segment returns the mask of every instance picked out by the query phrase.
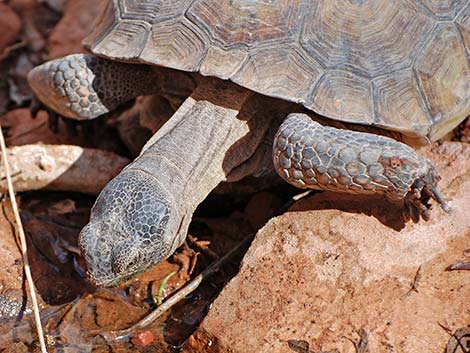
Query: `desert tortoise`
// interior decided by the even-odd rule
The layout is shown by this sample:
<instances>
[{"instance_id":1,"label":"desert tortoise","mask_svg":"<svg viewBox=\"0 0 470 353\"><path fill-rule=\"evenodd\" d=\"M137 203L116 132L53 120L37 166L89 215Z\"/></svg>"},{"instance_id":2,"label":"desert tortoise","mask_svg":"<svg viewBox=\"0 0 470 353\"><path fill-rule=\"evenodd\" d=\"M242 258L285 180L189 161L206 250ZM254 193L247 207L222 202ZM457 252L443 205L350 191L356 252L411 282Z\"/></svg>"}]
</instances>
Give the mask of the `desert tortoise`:
<instances>
[{"instance_id":1,"label":"desert tortoise","mask_svg":"<svg viewBox=\"0 0 470 353\"><path fill-rule=\"evenodd\" d=\"M429 218L430 197L445 205L437 189L438 174L432 164L405 144L376 133L392 131L404 141L415 144L434 141L443 136L470 113L470 5L468 1L400 0L269 0L112 0L85 45L92 54L72 55L46 63L32 70L28 78L35 93L44 103L64 116L76 119L92 119L139 95L164 91L187 72L200 72L192 75L197 87L172 117L148 142L138 158L106 186L93 207L90 221L80 234L80 246L88 264L89 278L98 285L107 286L119 283L144 271L171 254L184 240L190 219L196 207L218 183L260 173L273 165L281 177L297 187L365 194L382 194L393 200L403 200L405 213L413 218ZM338 129L324 124L329 121L333 124L338 121L348 123L348 129ZM355 131L361 124L374 133ZM327 118L317 123L315 112Z\"/></svg>"}]
</instances>

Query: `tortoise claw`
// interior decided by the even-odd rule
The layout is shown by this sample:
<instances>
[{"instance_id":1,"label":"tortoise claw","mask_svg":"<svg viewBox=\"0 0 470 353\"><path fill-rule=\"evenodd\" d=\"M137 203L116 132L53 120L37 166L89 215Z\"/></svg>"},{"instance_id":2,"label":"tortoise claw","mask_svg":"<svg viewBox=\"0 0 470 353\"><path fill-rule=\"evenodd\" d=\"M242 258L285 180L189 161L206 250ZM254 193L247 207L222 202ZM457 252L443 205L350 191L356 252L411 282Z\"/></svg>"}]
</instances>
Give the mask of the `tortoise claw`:
<instances>
[{"instance_id":1,"label":"tortoise claw","mask_svg":"<svg viewBox=\"0 0 470 353\"><path fill-rule=\"evenodd\" d=\"M436 201L444 212L449 213L451 212L451 207L446 202L439 190L437 185L441 178L436 170L429 160L427 161L428 165L427 171L417 178L411 186L409 191L405 197L404 201L405 203L405 211L413 221L419 220L419 216L427 222L430 218L430 212L432 208L431 204L428 202L432 199Z\"/></svg>"},{"instance_id":2,"label":"tortoise claw","mask_svg":"<svg viewBox=\"0 0 470 353\"><path fill-rule=\"evenodd\" d=\"M76 137L78 134L78 130L81 125L81 122L67 118L61 118L65 126L67 134L71 136Z\"/></svg>"},{"instance_id":3,"label":"tortoise claw","mask_svg":"<svg viewBox=\"0 0 470 353\"><path fill-rule=\"evenodd\" d=\"M39 111L47 109L38 98L34 95L33 96L31 100L30 107L30 109L32 118L34 119L36 118Z\"/></svg>"},{"instance_id":4,"label":"tortoise claw","mask_svg":"<svg viewBox=\"0 0 470 353\"><path fill-rule=\"evenodd\" d=\"M31 117L36 120L39 111L45 111L48 115L48 127L53 133L57 133L58 131L59 119L59 115L44 104L33 94L30 105Z\"/></svg>"},{"instance_id":5,"label":"tortoise claw","mask_svg":"<svg viewBox=\"0 0 470 353\"><path fill-rule=\"evenodd\" d=\"M430 198L428 194L424 190L420 190L415 188L410 191L406 196L404 201L405 203L404 212L404 216L406 220L411 219L414 223L418 223L421 218L427 222L430 218L430 212L432 207L428 202Z\"/></svg>"},{"instance_id":6,"label":"tortoise claw","mask_svg":"<svg viewBox=\"0 0 470 353\"><path fill-rule=\"evenodd\" d=\"M423 179L418 179L414 184L404 199L405 204L404 211L404 215L407 220L411 218L416 224L421 218L427 222L430 218L430 213L432 209L432 205L428 202L433 199L438 203L444 212L449 213L451 209L441 194L436 185L440 178L441 177L434 176L434 170L432 170L430 174Z\"/></svg>"},{"instance_id":7,"label":"tortoise claw","mask_svg":"<svg viewBox=\"0 0 470 353\"><path fill-rule=\"evenodd\" d=\"M48 127L53 133L57 134L59 130L59 118L58 114L53 111L48 110L47 112L48 114Z\"/></svg>"},{"instance_id":8,"label":"tortoise claw","mask_svg":"<svg viewBox=\"0 0 470 353\"><path fill-rule=\"evenodd\" d=\"M56 134L59 132L59 125L61 121L63 121L68 133L73 136L77 136L77 128L80 124L80 122L64 117L54 111L44 104L43 104L34 94L30 104L31 117L35 120L40 110L41 111L45 111L48 115L48 126L49 130Z\"/></svg>"},{"instance_id":9,"label":"tortoise claw","mask_svg":"<svg viewBox=\"0 0 470 353\"><path fill-rule=\"evenodd\" d=\"M436 186L431 188L430 189L430 196L440 204L441 208L444 212L449 213L451 212L451 208L446 202L442 195Z\"/></svg>"}]
</instances>

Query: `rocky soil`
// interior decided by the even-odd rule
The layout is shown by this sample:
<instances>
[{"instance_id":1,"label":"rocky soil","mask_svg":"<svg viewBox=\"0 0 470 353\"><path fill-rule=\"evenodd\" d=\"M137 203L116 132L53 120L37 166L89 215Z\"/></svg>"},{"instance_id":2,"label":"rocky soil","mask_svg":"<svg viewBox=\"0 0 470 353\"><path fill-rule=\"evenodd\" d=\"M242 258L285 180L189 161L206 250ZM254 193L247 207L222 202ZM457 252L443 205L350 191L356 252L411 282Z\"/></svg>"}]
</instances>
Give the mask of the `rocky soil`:
<instances>
[{"instance_id":1,"label":"rocky soil","mask_svg":"<svg viewBox=\"0 0 470 353\"><path fill-rule=\"evenodd\" d=\"M299 201L284 214L271 220L260 230L243 260L239 273L223 290L199 328L191 338L184 352L356 352L444 352L452 343L451 337L457 330L466 330L466 337L461 339L463 345L470 340L470 272L466 270L449 270L452 265L466 263L470 266L470 219L467 214L470 203L470 146L448 142L423 149L423 153L436 162L442 174L441 186L452 210L448 215L440 209L433 210L433 217L428 223L403 224L400 207L381 199L374 200L325 192ZM456 346L451 352L465 352Z\"/></svg>"}]
</instances>

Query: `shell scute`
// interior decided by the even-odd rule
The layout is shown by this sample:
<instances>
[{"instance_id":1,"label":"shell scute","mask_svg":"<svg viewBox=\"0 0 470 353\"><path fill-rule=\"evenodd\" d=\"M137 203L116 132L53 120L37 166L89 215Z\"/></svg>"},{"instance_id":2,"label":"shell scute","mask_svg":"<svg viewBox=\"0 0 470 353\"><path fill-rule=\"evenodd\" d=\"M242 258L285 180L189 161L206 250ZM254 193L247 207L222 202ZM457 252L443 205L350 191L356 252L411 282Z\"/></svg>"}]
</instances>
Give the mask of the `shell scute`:
<instances>
[{"instance_id":1,"label":"shell scute","mask_svg":"<svg viewBox=\"0 0 470 353\"><path fill-rule=\"evenodd\" d=\"M110 0L106 12L84 44L95 54L123 61L141 62L201 73L231 80L242 86L263 94L300 103L312 110L333 119L367 125L375 125L411 136L437 139L453 128L470 113L470 3L466 0L320 0L316 1L302 0Z\"/></svg>"}]
</instances>

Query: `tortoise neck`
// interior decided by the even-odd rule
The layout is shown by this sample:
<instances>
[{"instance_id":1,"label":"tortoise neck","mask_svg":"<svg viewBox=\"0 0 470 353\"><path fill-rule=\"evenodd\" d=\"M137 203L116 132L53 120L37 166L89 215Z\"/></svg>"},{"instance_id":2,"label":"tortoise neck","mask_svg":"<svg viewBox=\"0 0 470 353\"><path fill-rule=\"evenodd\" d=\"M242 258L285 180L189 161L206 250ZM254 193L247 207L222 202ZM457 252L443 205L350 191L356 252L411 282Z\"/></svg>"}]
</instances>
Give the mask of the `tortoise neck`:
<instances>
[{"instance_id":1,"label":"tortoise neck","mask_svg":"<svg viewBox=\"0 0 470 353\"><path fill-rule=\"evenodd\" d=\"M140 155L127 169L137 169L155 178L168 197L165 201L182 219L177 235L179 244L184 240L189 222L196 208L219 183L226 180L231 171L251 157L265 134L259 132L258 125L252 126L254 120L239 113L244 103L252 93L229 83L222 83L222 92L207 82L195 90L172 117L145 145ZM257 121L256 124L267 126L269 122ZM227 99L230 103L224 105L223 99ZM218 97L213 97L218 91Z\"/></svg>"}]
</instances>

